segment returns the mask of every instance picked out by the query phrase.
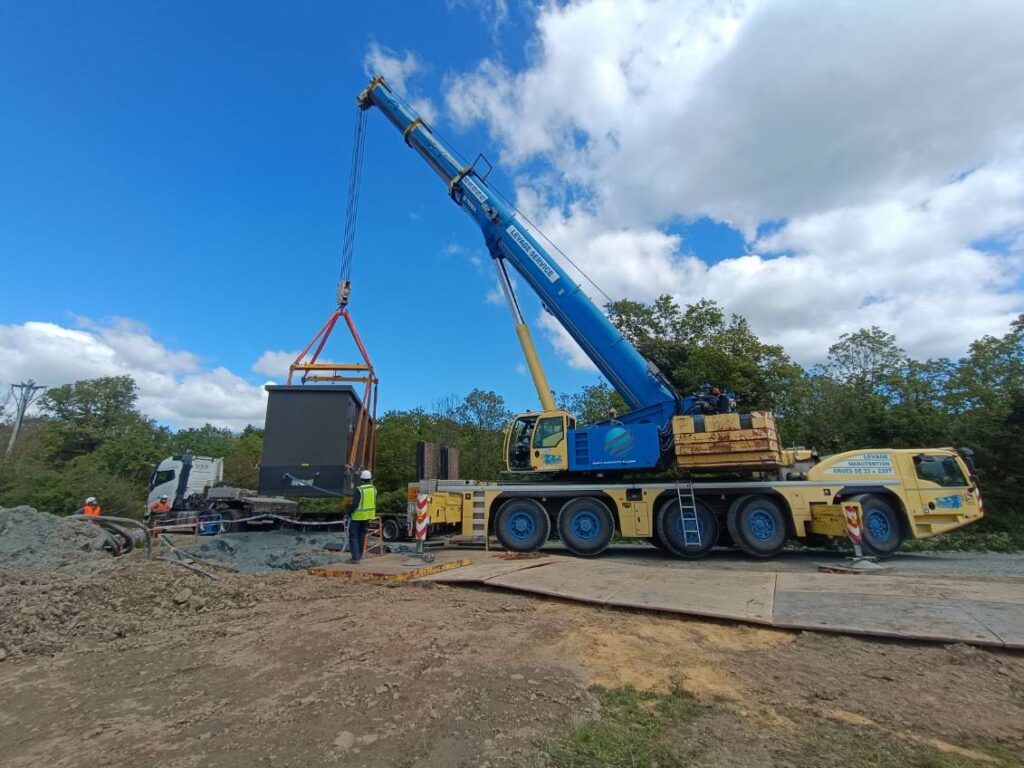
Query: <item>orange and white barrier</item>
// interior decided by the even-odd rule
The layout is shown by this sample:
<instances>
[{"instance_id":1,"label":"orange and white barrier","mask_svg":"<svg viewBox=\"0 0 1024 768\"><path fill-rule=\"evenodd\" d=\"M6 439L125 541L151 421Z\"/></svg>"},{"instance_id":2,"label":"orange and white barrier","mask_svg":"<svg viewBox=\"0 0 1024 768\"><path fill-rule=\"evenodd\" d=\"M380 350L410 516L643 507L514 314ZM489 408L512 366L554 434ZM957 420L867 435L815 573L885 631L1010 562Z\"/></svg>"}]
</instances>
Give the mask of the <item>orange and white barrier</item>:
<instances>
[{"instance_id":1,"label":"orange and white barrier","mask_svg":"<svg viewBox=\"0 0 1024 768\"><path fill-rule=\"evenodd\" d=\"M861 509L859 504L844 504L843 507L845 515L847 532L848 537L853 544L855 556L859 558L862 557L862 548Z\"/></svg>"},{"instance_id":2,"label":"orange and white barrier","mask_svg":"<svg viewBox=\"0 0 1024 768\"><path fill-rule=\"evenodd\" d=\"M846 519L847 533L853 543L858 544L862 543L862 534L860 524L860 512L859 505L850 505L844 505L844 510Z\"/></svg>"},{"instance_id":3,"label":"orange and white barrier","mask_svg":"<svg viewBox=\"0 0 1024 768\"><path fill-rule=\"evenodd\" d=\"M415 535L419 545L427 538L427 528L429 524L429 512L428 508L429 496L426 494L419 494L417 501L417 505L415 523Z\"/></svg>"}]
</instances>

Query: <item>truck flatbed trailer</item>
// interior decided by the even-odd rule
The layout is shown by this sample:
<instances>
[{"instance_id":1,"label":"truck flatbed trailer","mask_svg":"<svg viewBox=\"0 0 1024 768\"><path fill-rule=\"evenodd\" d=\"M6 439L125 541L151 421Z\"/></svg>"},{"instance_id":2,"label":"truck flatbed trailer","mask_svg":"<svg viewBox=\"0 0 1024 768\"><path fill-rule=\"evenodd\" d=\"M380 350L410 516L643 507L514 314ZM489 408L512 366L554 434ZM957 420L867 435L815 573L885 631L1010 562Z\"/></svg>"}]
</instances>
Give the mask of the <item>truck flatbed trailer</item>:
<instances>
[{"instance_id":1,"label":"truck flatbed trailer","mask_svg":"<svg viewBox=\"0 0 1024 768\"><path fill-rule=\"evenodd\" d=\"M737 546L752 556L769 557L779 553L790 538L809 542L847 538L846 506L856 506L866 551L882 557L894 554L904 540L922 538L953 530L983 517L983 509L970 450L940 449L877 449L846 452L818 460L806 452L787 452L787 464L770 477L743 479L687 478L626 482L585 478L575 482L528 482L422 481L408 486L409 514L414 517L418 499L425 495L432 531L454 535L458 541L483 543L493 534L508 551L536 551L555 535L577 556L598 555L616 536L644 540L683 558L700 558L716 546Z\"/></svg>"}]
</instances>

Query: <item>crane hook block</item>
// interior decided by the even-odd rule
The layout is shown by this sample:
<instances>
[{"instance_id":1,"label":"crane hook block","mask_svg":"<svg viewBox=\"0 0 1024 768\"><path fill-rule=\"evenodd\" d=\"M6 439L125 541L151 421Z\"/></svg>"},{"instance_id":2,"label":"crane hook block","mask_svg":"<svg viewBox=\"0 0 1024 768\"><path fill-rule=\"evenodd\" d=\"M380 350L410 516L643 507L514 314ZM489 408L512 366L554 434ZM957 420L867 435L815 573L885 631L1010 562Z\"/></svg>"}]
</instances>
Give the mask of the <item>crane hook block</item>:
<instances>
[{"instance_id":1,"label":"crane hook block","mask_svg":"<svg viewBox=\"0 0 1024 768\"><path fill-rule=\"evenodd\" d=\"M351 291L351 281L347 279L339 282L337 288L337 301L339 307L344 307L347 305Z\"/></svg>"}]
</instances>

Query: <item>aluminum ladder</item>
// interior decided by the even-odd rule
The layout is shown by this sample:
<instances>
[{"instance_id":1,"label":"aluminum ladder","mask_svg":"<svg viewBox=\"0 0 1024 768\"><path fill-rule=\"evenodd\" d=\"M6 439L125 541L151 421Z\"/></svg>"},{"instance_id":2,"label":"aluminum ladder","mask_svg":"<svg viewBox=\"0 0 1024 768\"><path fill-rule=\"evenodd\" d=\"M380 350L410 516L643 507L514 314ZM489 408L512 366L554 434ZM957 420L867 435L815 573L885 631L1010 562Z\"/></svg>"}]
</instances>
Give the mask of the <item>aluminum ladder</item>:
<instances>
[{"instance_id":1,"label":"aluminum ladder","mask_svg":"<svg viewBox=\"0 0 1024 768\"><path fill-rule=\"evenodd\" d=\"M698 548L702 547L701 535L697 512L696 501L691 480L687 479L683 484L676 480L676 487L684 544Z\"/></svg>"}]
</instances>

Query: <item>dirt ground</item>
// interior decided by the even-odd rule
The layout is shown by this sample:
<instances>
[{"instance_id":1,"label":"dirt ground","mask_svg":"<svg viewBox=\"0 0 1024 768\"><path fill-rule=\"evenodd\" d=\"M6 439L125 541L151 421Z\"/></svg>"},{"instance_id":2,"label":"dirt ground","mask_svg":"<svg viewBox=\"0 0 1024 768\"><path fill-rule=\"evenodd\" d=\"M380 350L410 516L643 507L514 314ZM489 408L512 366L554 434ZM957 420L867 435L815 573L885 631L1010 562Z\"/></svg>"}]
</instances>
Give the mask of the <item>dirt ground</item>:
<instances>
[{"instance_id":1,"label":"dirt ground","mask_svg":"<svg viewBox=\"0 0 1024 768\"><path fill-rule=\"evenodd\" d=\"M682 765L760 766L877 765L1019 765L1024 751L1024 655L955 646L912 644L783 631L606 609L489 590L421 583L381 584L287 573L253 576L226 574L216 583L136 553L107 569L85 574L20 570L0 570L0 761L6 766L443 766L619 765L599 759L568 761L546 747L579 724L602 717L599 686L668 693L680 689L696 697L698 715L668 726L664 737Z\"/></svg>"}]
</instances>

